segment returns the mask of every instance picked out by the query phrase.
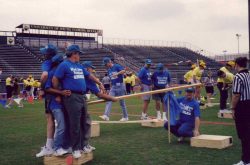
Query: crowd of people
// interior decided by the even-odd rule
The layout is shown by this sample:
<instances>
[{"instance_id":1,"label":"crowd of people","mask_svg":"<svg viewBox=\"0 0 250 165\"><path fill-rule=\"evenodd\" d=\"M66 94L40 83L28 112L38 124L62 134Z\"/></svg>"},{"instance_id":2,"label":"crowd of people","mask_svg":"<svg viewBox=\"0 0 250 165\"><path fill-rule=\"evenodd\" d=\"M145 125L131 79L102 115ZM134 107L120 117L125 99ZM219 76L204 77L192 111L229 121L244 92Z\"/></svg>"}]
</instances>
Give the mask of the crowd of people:
<instances>
[{"instance_id":1,"label":"crowd of people","mask_svg":"<svg viewBox=\"0 0 250 165\"><path fill-rule=\"evenodd\" d=\"M66 50L64 55L57 54L57 48L50 44L40 50L45 59L42 64L42 72L40 81L35 80L31 75L24 79L18 79L11 75L6 80L6 89L9 102L6 106L10 107L13 102L14 98L23 98L30 97L34 98L38 95L37 92L45 98L45 112L47 124L47 135L46 144L36 156L40 157L53 154L57 157L71 152L74 158L80 158L82 153L89 153L96 149L89 144L91 120L88 111L86 100L86 94L91 93L100 98L107 100L103 115L99 117L109 122L113 102L119 101L122 112L121 122L125 122L129 120L128 110L124 99L117 99L116 97L135 93L139 88L141 92L146 92L168 88L175 86L172 82L171 74L163 63L158 63L152 70L152 59L146 59L145 64L138 73L133 73L122 66L116 63L110 58L106 56L103 60L103 64L107 69L107 73L101 80L95 76L95 67L90 60L80 63L80 55L82 53L78 45L69 45ZM220 93L220 113L232 113L235 119L237 131L242 143L242 159L237 165L250 163L250 145L249 141L250 129L250 113L247 108L250 104L250 78L248 70L246 68L246 58L237 58L236 60L227 62L224 67L220 68L217 73L217 83L213 77L212 73L209 69L206 76L203 71L206 69L206 63L202 60L190 65L190 70L184 75L184 79L187 84L203 83L207 94L207 107L213 106L211 99L214 94L214 86L217 85ZM170 92L164 92L151 95L149 94L141 96L142 101L141 120L147 120L153 118L148 115L149 106L151 99L154 100L156 118L165 122L164 126L166 129L171 128L171 132L181 141L186 137L198 136L200 133L200 108L201 92L202 86L195 86L197 87L185 89L185 97L176 98L174 94ZM172 109L179 108L178 121L168 121L168 110L166 104L166 95L171 101ZM229 95L231 106L231 110L227 110L227 101ZM23 89L20 89L19 83L23 84ZM20 101L18 106L22 107L23 105ZM238 73L234 75L234 70Z\"/></svg>"},{"instance_id":2,"label":"crowd of people","mask_svg":"<svg viewBox=\"0 0 250 165\"><path fill-rule=\"evenodd\" d=\"M31 75L29 75L26 79L22 77L16 77L12 75L10 75L6 78L5 83L6 91L6 95L8 102L5 106L5 108L11 108L11 107L14 103L15 102L17 103L18 107L22 108L23 106L22 99L26 100L30 97L32 97L32 99L37 99L39 95L40 87L41 83L37 80L34 80L33 76ZM19 101L15 101L16 100L17 100Z\"/></svg>"}]
</instances>

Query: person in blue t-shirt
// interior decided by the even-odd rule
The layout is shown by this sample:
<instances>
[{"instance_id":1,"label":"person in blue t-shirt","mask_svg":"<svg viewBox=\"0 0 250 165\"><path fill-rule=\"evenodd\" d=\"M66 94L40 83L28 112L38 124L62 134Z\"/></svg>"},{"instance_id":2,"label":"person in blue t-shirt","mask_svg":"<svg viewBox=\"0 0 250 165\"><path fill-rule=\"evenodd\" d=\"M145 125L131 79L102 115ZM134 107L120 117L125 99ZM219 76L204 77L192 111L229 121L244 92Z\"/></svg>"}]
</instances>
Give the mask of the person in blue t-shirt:
<instances>
[{"instance_id":1,"label":"person in blue t-shirt","mask_svg":"<svg viewBox=\"0 0 250 165\"><path fill-rule=\"evenodd\" d=\"M54 145L53 149L55 150L54 155L56 156L60 156L65 154L69 151L65 150L70 147L67 140L68 140L66 133L66 125L65 120L64 113L62 109L62 105L60 99L61 96L70 96L71 92L70 90L62 90L54 89L52 86L52 79L54 74L57 67L63 60L63 56L61 55L57 55L52 58L52 68L49 72L48 76L48 80L46 81L45 88L46 94L51 96L50 97L48 104L48 108L52 113L57 125L54 138Z\"/></svg>"},{"instance_id":2,"label":"person in blue t-shirt","mask_svg":"<svg viewBox=\"0 0 250 165\"><path fill-rule=\"evenodd\" d=\"M199 104L194 98L194 89L192 88L187 88L186 91L186 96L177 99L178 103L179 103L182 110L182 111L180 114L179 119L176 124L177 125L170 126L170 130L174 135L178 137L178 141L183 141L184 137L192 137L197 136L201 133L199 133L200 121L200 113ZM168 123L167 121L164 125L165 128L168 129Z\"/></svg>"},{"instance_id":3,"label":"person in blue t-shirt","mask_svg":"<svg viewBox=\"0 0 250 165\"><path fill-rule=\"evenodd\" d=\"M85 78L89 78L99 85L102 90L104 90L102 83L95 77L88 72L80 63L80 54L82 54L79 45L72 45L67 48L66 53L67 59L58 66L52 79L53 87L57 89L59 88L59 80L63 90L70 90L72 95L63 97L63 104L68 114L69 123L70 127L69 132L70 130L70 137L72 149L73 153L72 153L74 158L78 158L81 157L81 150L84 154L92 151L90 144L83 144L80 142L88 142L88 137L90 137L87 130L89 129L91 123L87 123L87 109L86 98L84 94L86 93L86 83Z\"/></svg>"},{"instance_id":4,"label":"person in blue t-shirt","mask_svg":"<svg viewBox=\"0 0 250 165\"><path fill-rule=\"evenodd\" d=\"M141 92L146 92L150 91L152 87L151 88L152 82L151 77L152 75L150 71L150 68L152 63L151 59L146 59L144 68L143 66L137 75L137 79L141 87ZM141 120L145 120L149 119L147 114L148 108L148 106L150 102L151 95L144 95L143 97L142 95L143 105Z\"/></svg>"},{"instance_id":5,"label":"person in blue t-shirt","mask_svg":"<svg viewBox=\"0 0 250 165\"><path fill-rule=\"evenodd\" d=\"M125 70L121 65L117 64L113 64L113 63L109 57L105 57L103 60L103 64L108 68L108 76L110 77L111 81L111 89L109 93L110 96L120 96L125 95L125 87L123 83L123 76L125 72ZM120 120L121 121L128 121L128 115L126 105L124 100L122 99L123 100L119 100L121 108L122 108L123 116ZM103 120L109 120L109 118L112 106L112 102L110 101L106 103L106 105L104 115L100 116Z\"/></svg>"},{"instance_id":6,"label":"person in blue t-shirt","mask_svg":"<svg viewBox=\"0 0 250 165\"><path fill-rule=\"evenodd\" d=\"M170 72L169 74L168 70L164 70L164 65L162 63L158 63L156 66L156 71L153 73L152 78L153 86L153 90L158 90L163 89L169 87L171 81ZM164 93L153 94L152 97L153 100L155 100L155 106L157 113L157 119L161 120L161 114L160 110L161 104L162 102L162 112L163 110L162 118L165 122L167 120L165 108L163 103L163 99L165 95L165 91Z\"/></svg>"},{"instance_id":7,"label":"person in blue t-shirt","mask_svg":"<svg viewBox=\"0 0 250 165\"><path fill-rule=\"evenodd\" d=\"M51 60L57 53L57 49L54 45L50 44L49 44L43 48L40 49L40 52L42 56L44 56L45 61L43 62L41 67L42 71L41 78L40 77L41 86L41 90L40 95L43 95L45 98L45 112L47 120L47 136L46 145L40 149L42 150L37 154L36 153L36 157L40 157L48 155L50 155L54 152L53 148L54 130L54 120L50 110L49 111L48 102L49 97L44 91L44 87L48 78L48 74L51 69L52 65L52 61Z\"/></svg>"}]
</instances>

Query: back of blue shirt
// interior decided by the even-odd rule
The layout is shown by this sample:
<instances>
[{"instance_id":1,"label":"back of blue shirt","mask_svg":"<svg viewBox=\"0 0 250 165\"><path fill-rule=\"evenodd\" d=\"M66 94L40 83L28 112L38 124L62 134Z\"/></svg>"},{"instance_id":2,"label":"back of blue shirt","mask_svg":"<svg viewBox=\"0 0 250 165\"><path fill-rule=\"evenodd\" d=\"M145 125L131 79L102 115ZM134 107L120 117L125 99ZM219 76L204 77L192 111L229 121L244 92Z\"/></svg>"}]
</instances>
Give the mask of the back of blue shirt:
<instances>
[{"instance_id":1,"label":"back of blue shirt","mask_svg":"<svg viewBox=\"0 0 250 165\"><path fill-rule=\"evenodd\" d=\"M123 82L123 75L121 75L121 74L117 76L112 76L115 74L116 74L121 71L125 69L120 65L118 64L114 64L111 68L108 69L108 74L111 80L111 84L114 85L121 85Z\"/></svg>"},{"instance_id":2,"label":"back of blue shirt","mask_svg":"<svg viewBox=\"0 0 250 165\"><path fill-rule=\"evenodd\" d=\"M49 72L52 66L52 61L51 60L47 60L43 62L42 65L42 72L47 71L45 72Z\"/></svg>"},{"instance_id":3,"label":"back of blue shirt","mask_svg":"<svg viewBox=\"0 0 250 165\"><path fill-rule=\"evenodd\" d=\"M151 74L149 69L145 67L144 67L139 71L138 75L138 79L139 78L142 84L151 85L152 83L151 78Z\"/></svg>"},{"instance_id":4,"label":"back of blue shirt","mask_svg":"<svg viewBox=\"0 0 250 165\"><path fill-rule=\"evenodd\" d=\"M56 77L61 81L63 90L64 89L69 90L77 92L86 92L86 86L85 77L87 77L90 75L88 71L79 63L74 63L68 60L66 60L63 62L58 66L54 75Z\"/></svg>"},{"instance_id":5,"label":"back of blue shirt","mask_svg":"<svg viewBox=\"0 0 250 165\"><path fill-rule=\"evenodd\" d=\"M55 100L56 96L52 94L47 94L51 97L48 98L50 98L49 107L51 110L58 109L62 109L62 105L58 102ZM54 75L56 69L54 67L53 70L52 68L50 72L49 70L48 78L45 85L45 89L53 88L52 87L52 79Z\"/></svg>"},{"instance_id":6,"label":"back of blue shirt","mask_svg":"<svg viewBox=\"0 0 250 165\"><path fill-rule=\"evenodd\" d=\"M200 111L199 104L195 99L189 100L186 99L186 97L180 97L182 98L177 98L178 103L179 103L182 110L181 114L180 115L180 121L183 122L188 122L192 124L195 124L195 119L196 117L200 117Z\"/></svg>"},{"instance_id":7,"label":"back of blue shirt","mask_svg":"<svg viewBox=\"0 0 250 165\"><path fill-rule=\"evenodd\" d=\"M88 91L89 91L94 94L98 94L100 91L95 82L92 80L88 78L86 78L86 84L87 88L86 93L88 93Z\"/></svg>"},{"instance_id":8,"label":"back of blue shirt","mask_svg":"<svg viewBox=\"0 0 250 165\"><path fill-rule=\"evenodd\" d=\"M158 88L165 88L167 84L169 84L171 82L171 78L169 72L166 70L162 71L164 72L155 71L152 76L152 80L155 87Z\"/></svg>"}]
</instances>

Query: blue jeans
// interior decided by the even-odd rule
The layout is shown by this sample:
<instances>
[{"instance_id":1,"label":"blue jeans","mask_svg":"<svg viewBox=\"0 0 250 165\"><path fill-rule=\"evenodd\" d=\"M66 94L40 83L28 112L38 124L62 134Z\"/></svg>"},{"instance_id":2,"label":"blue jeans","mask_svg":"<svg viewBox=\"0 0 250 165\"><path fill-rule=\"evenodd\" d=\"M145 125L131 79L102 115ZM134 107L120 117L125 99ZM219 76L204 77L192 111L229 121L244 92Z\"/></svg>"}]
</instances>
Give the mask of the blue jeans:
<instances>
[{"instance_id":1,"label":"blue jeans","mask_svg":"<svg viewBox=\"0 0 250 165\"><path fill-rule=\"evenodd\" d=\"M110 91L109 94L111 96L120 96L125 95L125 88L123 84L120 86L112 86ZM123 117L126 118L128 117L126 105L124 100L122 99L123 100L119 100L121 108L122 108ZM106 103L105 111L104 115L109 116L110 116L110 114L112 106L112 101L110 101Z\"/></svg>"},{"instance_id":2,"label":"blue jeans","mask_svg":"<svg viewBox=\"0 0 250 165\"><path fill-rule=\"evenodd\" d=\"M56 120L57 126L55 130L54 143L54 149L56 150L60 148L62 148L67 149L69 146L69 139L65 136L67 135L66 132L66 126L64 112L63 113L62 109L53 109L52 112L53 115L55 120Z\"/></svg>"},{"instance_id":3,"label":"blue jeans","mask_svg":"<svg viewBox=\"0 0 250 165\"><path fill-rule=\"evenodd\" d=\"M192 123L186 122L177 121L177 124L172 126L170 126L170 132L174 134L175 136L180 137L193 137L193 133L194 125ZM165 129L169 130L168 129L168 123L167 121L164 125Z\"/></svg>"}]
</instances>

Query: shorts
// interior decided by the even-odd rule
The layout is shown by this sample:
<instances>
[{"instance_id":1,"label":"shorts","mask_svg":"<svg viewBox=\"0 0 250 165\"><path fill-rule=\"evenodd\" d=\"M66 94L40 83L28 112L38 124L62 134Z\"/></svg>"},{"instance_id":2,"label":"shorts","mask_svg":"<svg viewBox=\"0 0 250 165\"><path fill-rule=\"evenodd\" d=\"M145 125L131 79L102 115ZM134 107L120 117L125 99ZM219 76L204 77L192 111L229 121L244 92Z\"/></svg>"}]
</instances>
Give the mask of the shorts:
<instances>
[{"instance_id":1,"label":"shorts","mask_svg":"<svg viewBox=\"0 0 250 165\"><path fill-rule=\"evenodd\" d=\"M104 84L105 91L106 90L110 90L110 84Z\"/></svg>"},{"instance_id":2,"label":"shorts","mask_svg":"<svg viewBox=\"0 0 250 165\"><path fill-rule=\"evenodd\" d=\"M206 86L205 89L206 89L206 93L210 93L213 94L214 93L214 89L213 86Z\"/></svg>"},{"instance_id":3,"label":"shorts","mask_svg":"<svg viewBox=\"0 0 250 165\"><path fill-rule=\"evenodd\" d=\"M163 99L166 93L164 91L163 93L159 93L155 94L152 95L152 99L157 101L161 100L159 101L163 102ZM165 88L153 88L153 90L158 90L163 89Z\"/></svg>"},{"instance_id":4,"label":"shorts","mask_svg":"<svg viewBox=\"0 0 250 165\"><path fill-rule=\"evenodd\" d=\"M146 92L151 91L151 86L150 85L142 84L141 87L142 87L141 92ZM142 100L146 101L150 101L151 95L144 95L143 97L142 95Z\"/></svg>"},{"instance_id":5,"label":"shorts","mask_svg":"<svg viewBox=\"0 0 250 165\"><path fill-rule=\"evenodd\" d=\"M51 100L49 96L45 96L45 114L53 113L52 112L50 108L50 106Z\"/></svg>"},{"instance_id":6,"label":"shorts","mask_svg":"<svg viewBox=\"0 0 250 165\"><path fill-rule=\"evenodd\" d=\"M7 99L11 98L12 96L13 89L12 86L7 85L6 87Z\"/></svg>"}]
</instances>

